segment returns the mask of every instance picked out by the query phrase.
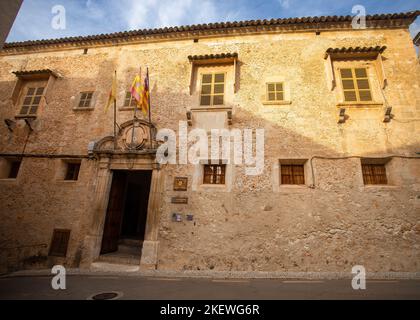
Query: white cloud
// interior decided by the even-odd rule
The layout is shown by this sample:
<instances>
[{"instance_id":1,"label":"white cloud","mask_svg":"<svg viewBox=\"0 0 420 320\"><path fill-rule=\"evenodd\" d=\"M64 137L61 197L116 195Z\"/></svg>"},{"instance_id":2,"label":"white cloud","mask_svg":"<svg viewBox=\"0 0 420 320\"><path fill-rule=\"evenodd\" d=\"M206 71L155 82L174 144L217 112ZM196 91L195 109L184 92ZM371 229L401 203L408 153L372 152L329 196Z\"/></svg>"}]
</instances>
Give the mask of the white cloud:
<instances>
[{"instance_id":1,"label":"white cloud","mask_svg":"<svg viewBox=\"0 0 420 320\"><path fill-rule=\"evenodd\" d=\"M289 9L290 7L290 0L279 0L280 6L284 9Z\"/></svg>"}]
</instances>

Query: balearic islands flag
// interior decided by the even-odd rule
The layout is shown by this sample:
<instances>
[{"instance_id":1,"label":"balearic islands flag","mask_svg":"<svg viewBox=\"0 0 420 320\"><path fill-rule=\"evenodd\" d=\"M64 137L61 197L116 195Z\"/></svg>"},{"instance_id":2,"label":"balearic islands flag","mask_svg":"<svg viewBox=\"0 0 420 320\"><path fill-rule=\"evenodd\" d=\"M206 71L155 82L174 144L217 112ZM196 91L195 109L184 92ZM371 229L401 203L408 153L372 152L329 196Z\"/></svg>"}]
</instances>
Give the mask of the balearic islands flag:
<instances>
[{"instance_id":1,"label":"balearic islands flag","mask_svg":"<svg viewBox=\"0 0 420 320\"><path fill-rule=\"evenodd\" d=\"M135 78L131 87L131 91L132 97L136 100L137 104L138 107L142 110L144 114L147 114L147 109L145 109L145 107L143 103L143 96L144 86L142 85L141 76L139 75L138 74Z\"/></svg>"}]
</instances>

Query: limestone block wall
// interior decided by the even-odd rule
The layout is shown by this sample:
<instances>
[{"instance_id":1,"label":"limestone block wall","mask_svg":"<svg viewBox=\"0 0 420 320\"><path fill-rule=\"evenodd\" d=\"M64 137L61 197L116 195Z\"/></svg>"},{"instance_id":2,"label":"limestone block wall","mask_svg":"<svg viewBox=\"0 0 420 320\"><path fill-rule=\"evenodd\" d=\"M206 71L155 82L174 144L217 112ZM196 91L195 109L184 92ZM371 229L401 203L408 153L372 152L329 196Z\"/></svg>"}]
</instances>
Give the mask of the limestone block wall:
<instances>
[{"instance_id":1,"label":"limestone block wall","mask_svg":"<svg viewBox=\"0 0 420 320\"><path fill-rule=\"evenodd\" d=\"M118 108L122 107L124 95L140 65L151 70L152 120L158 128L169 128L178 132L178 122L186 120L185 112L198 105L197 93L190 95L190 65L187 55L229 52L238 52L238 92L226 95L226 105L233 110L233 128L265 128L265 170L261 176L246 176L242 166L232 166L230 190L203 187L193 190L192 185L198 171L195 165L165 165L162 169L165 175L164 200L160 205L158 269L196 270L347 271L355 264L364 264L369 271L420 271L419 160L414 158L419 150L420 86L420 69L408 30L398 29L367 30L360 31L329 31L317 36L312 32L278 33L201 39L197 44L191 40L179 40L89 48L88 54L83 54L83 48L63 49L0 55L0 119L13 119L20 108L12 104L11 95L16 79L11 71L51 69L60 75L33 125L35 129L28 138L23 120L19 120L13 133L0 125L0 153L21 153L26 142L25 153L36 153L86 155L88 143L113 133L113 113L104 111L114 69L118 75ZM56 177L60 159L24 158L17 181L0 181L0 247L2 268L35 267L56 262L47 257L48 247L37 247L38 243L49 245L53 228L70 228L72 232L66 265L78 266L93 207L98 166L95 160L82 159L81 179L74 183L59 182ZM346 113L350 118L343 124L337 124L340 98L340 90L329 91L323 56L328 47L372 46L385 45L384 68L389 83L383 94L378 95L379 105L367 108L348 107ZM359 157L383 157L397 155L387 165L390 185L383 187L363 186ZM307 187L279 186L279 159L307 159L305 166ZM262 104L266 82L274 80L287 83L287 94L290 104L271 106ZM74 111L79 91L95 90L95 109L88 111ZM189 190L181 193L172 190L174 176L189 177ZM395 116L391 123L383 123L385 97ZM171 222L173 212L194 215L194 221ZM171 196L189 196L188 205L171 204ZM132 111L118 111L118 123L132 119Z\"/></svg>"}]
</instances>

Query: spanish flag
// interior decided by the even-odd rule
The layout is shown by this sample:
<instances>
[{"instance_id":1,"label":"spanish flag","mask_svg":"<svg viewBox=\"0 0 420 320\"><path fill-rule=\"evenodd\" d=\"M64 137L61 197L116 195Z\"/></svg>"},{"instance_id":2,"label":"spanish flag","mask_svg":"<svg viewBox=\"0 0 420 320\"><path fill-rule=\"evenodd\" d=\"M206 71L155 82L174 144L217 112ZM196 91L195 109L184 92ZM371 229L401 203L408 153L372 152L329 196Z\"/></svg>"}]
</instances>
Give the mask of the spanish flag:
<instances>
[{"instance_id":1,"label":"spanish flag","mask_svg":"<svg viewBox=\"0 0 420 320\"><path fill-rule=\"evenodd\" d=\"M109 96L108 100L105 110L106 113L108 110L110 105L114 102L116 102L117 86L117 80L116 71L115 71L113 79L112 86Z\"/></svg>"}]
</instances>

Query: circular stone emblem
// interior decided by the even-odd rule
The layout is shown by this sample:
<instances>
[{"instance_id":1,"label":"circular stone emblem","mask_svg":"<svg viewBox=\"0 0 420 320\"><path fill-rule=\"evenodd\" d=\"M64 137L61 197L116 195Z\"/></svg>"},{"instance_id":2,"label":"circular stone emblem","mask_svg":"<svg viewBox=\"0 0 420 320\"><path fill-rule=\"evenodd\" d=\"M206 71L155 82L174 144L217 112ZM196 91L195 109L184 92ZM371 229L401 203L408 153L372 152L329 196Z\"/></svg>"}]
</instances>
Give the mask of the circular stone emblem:
<instances>
[{"instance_id":1,"label":"circular stone emblem","mask_svg":"<svg viewBox=\"0 0 420 320\"><path fill-rule=\"evenodd\" d=\"M147 135L143 126L139 126L135 123L134 126L132 126L126 129L124 140L125 144L126 145L128 149L133 150L142 148L146 141Z\"/></svg>"}]
</instances>

